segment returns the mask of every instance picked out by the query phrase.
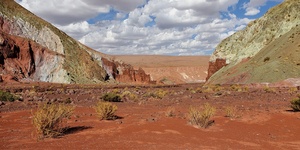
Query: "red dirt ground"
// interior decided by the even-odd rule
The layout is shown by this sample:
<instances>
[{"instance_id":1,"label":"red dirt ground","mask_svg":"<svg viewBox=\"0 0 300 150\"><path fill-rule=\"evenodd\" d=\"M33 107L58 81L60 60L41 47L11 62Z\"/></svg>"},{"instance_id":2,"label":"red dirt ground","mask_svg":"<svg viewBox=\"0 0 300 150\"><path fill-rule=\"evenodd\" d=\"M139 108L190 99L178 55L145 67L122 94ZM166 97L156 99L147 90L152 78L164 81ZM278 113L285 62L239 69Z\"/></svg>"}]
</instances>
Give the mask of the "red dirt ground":
<instances>
[{"instance_id":1,"label":"red dirt ground","mask_svg":"<svg viewBox=\"0 0 300 150\"><path fill-rule=\"evenodd\" d=\"M172 86L159 86L105 85L70 85L37 83L31 84L14 84L2 83L0 89L9 91L17 94L23 96L23 101L7 102L0 107L0 149L256 149L300 149L300 113L291 111L289 101L297 96L300 92L294 88L248 88L238 91L228 86L221 87L215 86L213 87L203 88L201 84L188 84ZM37 135L32 124L32 111L34 112L39 103L50 101L62 101L68 97L72 99L72 105L76 106L74 114L66 123L70 128L66 134L58 138L50 138L42 140L37 140ZM127 91L134 92L138 95L138 99L134 100L126 100L120 103L115 103L118 107L116 114L122 118L112 121L100 121L96 116L93 106L99 99L100 95L109 91L115 91L120 92ZM216 122L206 129L199 128L189 124L187 117L189 106L202 106L206 101L217 109L216 115L212 119ZM225 116L225 107L234 106L238 109L236 112L239 117L231 119ZM145 93L151 93L159 90L163 90L169 93L161 99L145 96ZM174 116L167 118L166 113L169 107L173 107L175 110Z\"/></svg>"}]
</instances>

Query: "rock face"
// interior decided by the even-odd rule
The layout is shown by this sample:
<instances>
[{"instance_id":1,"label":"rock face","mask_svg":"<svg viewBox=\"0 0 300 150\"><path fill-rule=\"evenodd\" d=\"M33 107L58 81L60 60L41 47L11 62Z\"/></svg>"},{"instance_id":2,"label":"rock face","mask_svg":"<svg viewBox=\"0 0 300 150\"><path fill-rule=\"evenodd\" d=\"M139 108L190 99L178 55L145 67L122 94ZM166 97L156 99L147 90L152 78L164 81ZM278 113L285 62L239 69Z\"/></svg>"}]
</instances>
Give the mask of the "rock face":
<instances>
[{"instance_id":1,"label":"rock face","mask_svg":"<svg viewBox=\"0 0 300 150\"><path fill-rule=\"evenodd\" d=\"M222 67L226 66L226 60L224 59L218 59L220 58L217 59L213 62L209 62L208 75L206 79L207 80L216 72L222 68Z\"/></svg>"},{"instance_id":2,"label":"rock face","mask_svg":"<svg viewBox=\"0 0 300 150\"><path fill-rule=\"evenodd\" d=\"M113 78L117 80L119 82L129 83L133 82L140 83L149 83L151 82L150 77L150 75L146 74L144 70L141 68L140 68L137 70L136 70L130 65L118 62L110 61L104 58L102 58L102 62L105 69L108 73L108 78Z\"/></svg>"},{"instance_id":3,"label":"rock face","mask_svg":"<svg viewBox=\"0 0 300 150\"><path fill-rule=\"evenodd\" d=\"M1 74L7 74L12 75L18 79L23 80L27 80L62 83L99 83L108 80L113 80L118 76L123 76L118 73L123 71L121 67L114 71L116 75L114 75L102 64L102 60L105 56L106 62L110 61L114 63L108 56L95 51L83 45L70 37L47 22L39 18L14 2L13 0L0 0L0 44L1 48L0 55Z\"/></svg>"},{"instance_id":4,"label":"rock face","mask_svg":"<svg viewBox=\"0 0 300 150\"><path fill-rule=\"evenodd\" d=\"M298 0L285 0L283 3L271 9L261 18L251 22L249 24L244 30L240 31L225 39L219 44L210 59L209 74L207 84L240 83L275 82L289 78L295 78L300 76L300 69L298 64L300 61L299 39L300 16L299 12L300 8L300 4ZM223 63L218 62L220 59L227 62Z\"/></svg>"}]
</instances>

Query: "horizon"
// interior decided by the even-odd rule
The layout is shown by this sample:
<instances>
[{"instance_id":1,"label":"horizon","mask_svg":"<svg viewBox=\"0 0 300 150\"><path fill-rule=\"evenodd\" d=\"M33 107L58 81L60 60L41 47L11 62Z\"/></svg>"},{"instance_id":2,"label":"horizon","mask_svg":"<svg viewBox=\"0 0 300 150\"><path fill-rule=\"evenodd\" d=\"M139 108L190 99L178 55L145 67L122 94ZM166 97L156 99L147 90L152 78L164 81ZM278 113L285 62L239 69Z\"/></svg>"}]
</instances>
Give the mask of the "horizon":
<instances>
[{"instance_id":1,"label":"horizon","mask_svg":"<svg viewBox=\"0 0 300 150\"><path fill-rule=\"evenodd\" d=\"M122 1L114 0L103 0L99 1L93 0L88 2L81 0L76 1L64 0L57 2L57 0L42 1L36 0L16 0L16 2L43 19L49 22L75 39L92 48L103 53L111 55L155 55L178 56L210 56L221 41L234 33L245 28L250 21L257 19L264 15L268 10L276 5L280 4L284 0L200 0L202 1L188 0L183 2L175 0L126 0Z\"/></svg>"}]
</instances>

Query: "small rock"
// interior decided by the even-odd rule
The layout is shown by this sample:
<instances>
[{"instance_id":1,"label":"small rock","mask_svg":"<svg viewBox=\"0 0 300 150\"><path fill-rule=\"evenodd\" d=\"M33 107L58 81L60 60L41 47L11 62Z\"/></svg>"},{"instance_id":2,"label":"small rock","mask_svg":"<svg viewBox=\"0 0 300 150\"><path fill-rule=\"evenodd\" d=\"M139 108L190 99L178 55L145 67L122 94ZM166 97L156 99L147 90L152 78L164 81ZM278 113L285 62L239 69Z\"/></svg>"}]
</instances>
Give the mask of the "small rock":
<instances>
[{"instance_id":1,"label":"small rock","mask_svg":"<svg viewBox=\"0 0 300 150\"><path fill-rule=\"evenodd\" d=\"M0 101L0 106L4 105L6 104L2 101Z\"/></svg>"}]
</instances>

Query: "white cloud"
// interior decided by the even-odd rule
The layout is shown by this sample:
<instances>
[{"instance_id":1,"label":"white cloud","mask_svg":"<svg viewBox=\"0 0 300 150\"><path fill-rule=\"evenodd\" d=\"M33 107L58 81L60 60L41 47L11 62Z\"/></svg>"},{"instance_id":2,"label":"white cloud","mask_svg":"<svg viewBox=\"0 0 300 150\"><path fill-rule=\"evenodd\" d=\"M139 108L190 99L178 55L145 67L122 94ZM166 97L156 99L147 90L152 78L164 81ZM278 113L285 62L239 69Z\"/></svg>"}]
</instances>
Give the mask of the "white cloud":
<instances>
[{"instance_id":1,"label":"white cloud","mask_svg":"<svg viewBox=\"0 0 300 150\"><path fill-rule=\"evenodd\" d=\"M257 15L259 12L260 14L260 7L265 5L267 2L268 1L282 2L284 0L251 0L247 3L244 3L243 8L244 8L246 12L245 13L246 16L250 16Z\"/></svg>"},{"instance_id":2,"label":"white cloud","mask_svg":"<svg viewBox=\"0 0 300 150\"><path fill-rule=\"evenodd\" d=\"M59 28L88 46L105 53L114 54L168 54L172 55L205 54L209 54L221 40L232 34L236 31L244 28L250 20L246 18L238 18L233 14L228 11L228 7L236 5L238 0L150 0L146 2L146 0L78 0L74 1L68 0L50 0L46 1L36 0L22 0L20 4L45 19L49 21ZM114 20L102 20L94 24L90 24L86 21L102 13L107 13L112 9L117 10ZM250 8L256 8L263 5L255 1L244 4L245 9ZM221 17L220 12L226 13L226 17ZM152 26L144 26L147 24L152 22ZM143 5L143 7L136 7Z\"/></svg>"},{"instance_id":3,"label":"white cloud","mask_svg":"<svg viewBox=\"0 0 300 150\"><path fill-rule=\"evenodd\" d=\"M251 7L247 7L249 8L246 8L246 12L245 15L247 16L251 16L256 15L261 12L260 11L260 10L256 8Z\"/></svg>"},{"instance_id":4,"label":"white cloud","mask_svg":"<svg viewBox=\"0 0 300 150\"><path fill-rule=\"evenodd\" d=\"M96 16L100 13L108 13L111 8L115 8L121 11L128 12L134 10L136 7L145 3L145 0L121 0L123 1L117 0L21 0L23 1L18 1L22 6L43 18L48 21L55 24L62 25L66 25L83 21L85 21Z\"/></svg>"}]
</instances>

